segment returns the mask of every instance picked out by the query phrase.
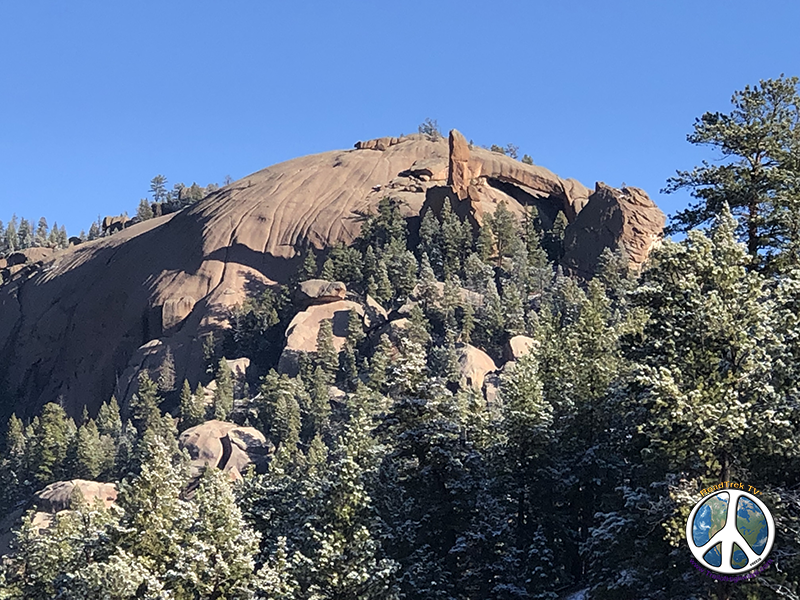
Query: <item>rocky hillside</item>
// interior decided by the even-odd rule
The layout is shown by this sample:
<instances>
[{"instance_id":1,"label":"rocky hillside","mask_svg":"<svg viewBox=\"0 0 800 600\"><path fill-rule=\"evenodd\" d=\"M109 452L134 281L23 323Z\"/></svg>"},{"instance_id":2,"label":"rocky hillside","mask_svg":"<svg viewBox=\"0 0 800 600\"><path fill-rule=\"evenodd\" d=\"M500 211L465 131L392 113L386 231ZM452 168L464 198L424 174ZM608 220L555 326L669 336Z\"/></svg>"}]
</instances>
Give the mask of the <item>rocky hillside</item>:
<instances>
[{"instance_id":1,"label":"rocky hillside","mask_svg":"<svg viewBox=\"0 0 800 600\"><path fill-rule=\"evenodd\" d=\"M525 206L536 206L543 226L550 229L561 211L567 219L562 266L583 277L591 274L603 249L623 247L632 265L641 264L661 234L665 217L641 189L616 190L598 182L594 192L575 180L560 178L543 167L525 164L504 155L469 145L461 134L453 130L448 139L419 135L358 142L353 150L340 150L295 159L264 169L222 188L186 210L140 223L114 234L49 255L30 257L12 255L0 268L0 392L6 397L2 412L33 416L46 402L58 401L74 415L87 403L91 412L115 392L120 399L128 398L137 371L158 366L169 348L175 360L176 379L196 383L204 368L202 339L209 333L225 327L230 309L267 286L287 281L298 266L300 250L307 245L324 252L339 243L350 244L360 230L360 216L371 211L384 196L401 200L412 236L425 210L440 211L445 201L476 228L504 201L513 213L521 214Z\"/></svg>"}]
</instances>

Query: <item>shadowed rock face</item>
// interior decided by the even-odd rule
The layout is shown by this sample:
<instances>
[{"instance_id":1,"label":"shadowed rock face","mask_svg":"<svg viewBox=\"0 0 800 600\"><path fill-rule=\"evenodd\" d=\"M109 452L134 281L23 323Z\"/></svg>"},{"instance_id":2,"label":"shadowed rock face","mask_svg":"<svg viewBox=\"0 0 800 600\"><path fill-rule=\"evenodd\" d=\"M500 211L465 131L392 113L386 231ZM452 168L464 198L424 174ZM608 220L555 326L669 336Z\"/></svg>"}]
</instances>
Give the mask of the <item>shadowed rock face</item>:
<instances>
[{"instance_id":1,"label":"shadowed rock face","mask_svg":"<svg viewBox=\"0 0 800 600\"><path fill-rule=\"evenodd\" d=\"M666 217L642 189L629 187L620 190L598 183L586 206L566 229L564 242L565 254L562 263L568 269L584 277L589 277L595 272L601 252L606 248L623 250L633 268L638 268L646 259L653 246L661 239Z\"/></svg>"},{"instance_id":2,"label":"shadowed rock face","mask_svg":"<svg viewBox=\"0 0 800 600\"><path fill-rule=\"evenodd\" d=\"M35 415L46 402L60 401L70 414L78 416L85 402L93 412L114 393L123 401L129 398L138 369L157 369L169 348L174 356L177 382L187 378L194 387L203 370L202 340L206 334L226 325L229 310L266 286L289 279L299 262L298 249L309 243L318 249L353 241L360 229L359 214L372 210L385 195L404 201L404 215L417 218L424 204L433 205L449 197L459 213L477 224L503 200L519 215L525 203L537 203L544 223L562 209L572 223L588 199L589 190L574 180L562 179L542 167L528 165L488 150L469 147L459 133L453 132L450 140L417 135L360 142L357 149L328 152L287 161L248 176L217 191L186 210L133 225L110 236L64 250L35 263L9 267L7 281L0 286L0 400L0 418L6 418L13 409L21 416ZM449 173L451 164L458 158L458 172Z\"/></svg>"}]
</instances>

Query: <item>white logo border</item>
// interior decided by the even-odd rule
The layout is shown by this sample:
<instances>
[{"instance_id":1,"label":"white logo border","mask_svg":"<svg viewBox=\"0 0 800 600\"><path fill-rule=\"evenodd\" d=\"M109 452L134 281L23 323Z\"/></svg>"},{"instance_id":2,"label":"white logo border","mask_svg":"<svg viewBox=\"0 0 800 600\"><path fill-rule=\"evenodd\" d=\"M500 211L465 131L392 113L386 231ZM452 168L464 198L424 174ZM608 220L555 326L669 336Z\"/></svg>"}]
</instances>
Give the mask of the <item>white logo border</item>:
<instances>
[{"instance_id":1,"label":"white logo border","mask_svg":"<svg viewBox=\"0 0 800 600\"><path fill-rule=\"evenodd\" d=\"M716 573L729 575L746 573L753 570L766 559L772 549L776 534L774 520L769 510L763 502L755 496L742 490L731 488L726 488L700 499L693 508L688 518L686 528L686 539L693 556L706 568ZM761 509L765 517L768 530L767 542L764 549L760 555L755 554L739 533L736 524L736 516L738 512L738 499L743 496L751 500ZM695 546L693 538L693 526L696 513L705 502L722 493L729 493L726 525L701 547ZM738 544L749 560L747 566L737 569L730 566L730 557L732 553L732 543L737 540ZM719 567L711 565L704 559L704 555L720 541L724 543L721 547L722 561ZM726 551L726 545L730 547L730 553ZM736 536L743 539L735 540Z\"/></svg>"}]
</instances>

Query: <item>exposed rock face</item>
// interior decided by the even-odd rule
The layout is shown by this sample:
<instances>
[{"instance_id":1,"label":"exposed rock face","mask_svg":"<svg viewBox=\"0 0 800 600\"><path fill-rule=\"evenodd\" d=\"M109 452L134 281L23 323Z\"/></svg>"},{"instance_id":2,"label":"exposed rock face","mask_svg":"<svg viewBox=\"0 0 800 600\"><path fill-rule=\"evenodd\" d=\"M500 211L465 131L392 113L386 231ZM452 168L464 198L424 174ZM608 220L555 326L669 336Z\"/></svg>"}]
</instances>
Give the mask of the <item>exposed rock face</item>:
<instances>
[{"instance_id":1,"label":"exposed rock face","mask_svg":"<svg viewBox=\"0 0 800 600\"><path fill-rule=\"evenodd\" d=\"M590 246L617 244L617 233L629 252L647 253L651 232L640 244L630 218L610 236L598 236L579 219L589 191L576 182L488 150L470 147L455 130L450 141L416 134L399 138L381 138L357 144L358 149L337 151L299 158L261 170L210 194L185 210L131 225L108 219L106 226L120 229L117 233L55 253L39 268L32 264L9 266L2 271L5 283L0 285L0 383L14 403L0 408L1 413L32 417L44 403L60 399L69 413L77 417L86 401L93 412L114 393L124 403L136 387L135 374L141 368L156 369L169 347L175 359L176 380L188 379L193 388L204 371L203 339L227 325L230 309L268 286L289 281L299 261L299 249L311 244L317 251L352 242L360 230L360 214L373 210L386 195L402 201L404 217L417 217L425 204L436 210L448 197L457 213L477 224L503 200L518 215L526 204L536 204L545 227L562 209L575 224L570 259L583 269L584 257L600 253L583 248L584 229ZM306 348L315 341L316 329L310 323L289 336L290 345ZM626 216L631 214L628 200L617 203ZM333 306L343 299L320 306Z\"/></svg>"},{"instance_id":2,"label":"exposed rock face","mask_svg":"<svg viewBox=\"0 0 800 600\"><path fill-rule=\"evenodd\" d=\"M543 167L526 164L499 153L469 146L464 137L457 130L451 130L449 140L448 175L447 186L436 186L427 191L423 211L431 208L438 216L445 201L449 201L454 211L461 216L468 218L476 227L482 224L484 215L492 214L500 202L506 202L510 211L520 217L526 204L536 206L543 224L547 228L551 227L559 212L563 211L569 221L573 220L586 203L590 193L589 189L573 179L562 179Z\"/></svg>"},{"instance_id":3,"label":"exposed rock face","mask_svg":"<svg viewBox=\"0 0 800 600\"><path fill-rule=\"evenodd\" d=\"M388 312L375 299L368 295L367 294L365 301L365 321L370 328L388 321Z\"/></svg>"},{"instance_id":4,"label":"exposed rock face","mask_svg":"<svg viewBox=\"0 0 800 600\"><path fill-rule=\"evenodd\" d=\"M332 282L320 279L313 279L302 282L299 286L297 293L296 300L300 305L307 306L313 304L332 302L345 299L347 291L346 286L343 282Z\"/></svg>"},{"instance_id":5,"label":"exposed rock face","mask_svg":"<svg viewBox=\"0 0 800 600\"><path fill-rule=\"evenodd\" d=\"M312 306L296 315L289 325L286 332L286 345L279 361L278 370L291 375L295 375L299 366L297 361L300 353L310 353L316 351L317 336L321 322L328 319L332 320L333 330L333 343L337 351L341 350L346 338L350 311L355 310L363 319L365 312L364 307L356 302L341 300L334 302Z\"/></svg>"},{"instance_id":6,"label":"exposed rock face","mask_svg":"<svg viewBox=\"0 0 800 600\"><path fill-rule=\"evenodd\" d=\"M197 301L192 296L183 296L178 298L170 298L165 301L162 307L162 322L161 324L162 332L167 332L174 328L178 327L192 311Z\"/></svg>"},{"instance_id":7,"label":"exposed rock face","mask_svg":"<svg viewBox=\"0 0 800 600\"><path fill-rule=\"evenodd\" d=\"M8 266L19 265L34 262L43 261L51 257L54 253L54 249L43 247L32 247L15 252L9 255L6 261Z\"/></svg>"},{"instance_id":8,"label":"exposed rock face","mask_svg":"<svg viewBox=\"0 0 800 600\"><path fill-rule=\"evenodd\" d=\"M382 137L371 140L357 142L354 147L357 149L363 149L383 151L394 145L399 144L407 138L386 137Z\"/></svg>"},{"instance_id":9,"label":"exposed rock face","mask_svg":"<svg viewBox=\"0 0 800 600\"><path fill-rule=\"evenodd\" d=\"M661 239L666 217L645 192L637 188L629 187L618 190L602 183L598 183L586 206L566 229L564 242L565 254L562 265L582 276L591 276L595 271L599 257L605 248L615 249L622 248L632 267L637 268L644 262L654 244Z\"/></svg>"},{"instance_id":10,"label":"exposed rock face","mask_svg":"<svg viewBox=\"0 0 800 600\"><path fill-rule=\"evenodd\" d=\"M465 200L469 195L469 188L473 175L470 169L470 151L468 143L462 134L456 130L451 130L449 137L449 171L448 184L452 189L459 200Z\"/></svg>"},{"instance_id":11,"label":"exposed rock face","mask_svg":"<svg viewBox=\"0 0 800 600\"><path fill-rule=\"evenodd\" d=\"M74 480L54 482L35 494L34 503L39 511L54 514L63 510L68 510L72 508L72 503L79 492L86 503L91 504L99 498L107 508L117 500L117 492L116 485L112 483L103 483L79 479Z\"/></svg>"},{"instance_id":12,"label":"exposed rock face","mask_svg":"<svg viewBox=\"0 0 800 600\"><path fill-rule=\"evenodd\" d=\"M250 359L246 357L234 359L227 359L226 361L234 377L239 378L244 378L248 369L250 365Z\"/></svg>"},{"instance_id":13,"label":"exposed rock face","mask_svg":"<svg viewBox=\"0 0 800 600\"><path fill-rule=\"evenodd\" d=\"M124 215L118 216L105 216L102 222L102 227L103 233L112 233L120 231L127 226L131 219Z\"/></svg>"},{"instance_id":14,"label":"exposed rock face","mask_svg":"<svg viewBox=\"0 0 800 600\"><path fill-rule=\"evenodd\" d=\"M497 367L489 355L477 348L468 344L466 344L458 348L458 362L461 374L461 388L471 387L477 391L481 391L487 374L496 371Z\"/></svg>"},{"instance_id":15,"label":"exposed rock face","mask_svg":"<svg viewBox=\"0 0 800 600\"><path fill-rule=\"evenodd\" d=\"M517 335L510 338L507 344L506 355L508 360L516 360L533 350L538 346L538 342L534 339L530 337L522 335Z\"/></svg>"},{"instance_id":16,"label":"exposed rock face","mask_svg":"<svg viewBox=\"0 0 800 600\"><path fill-rule=\"evenodd\" d=\"M448 162L440 158L433 158L431 159L424 159L415 161L405 174L405 175L417 178L424 181L446 181L449 173Z\"/></svg>"},{"instance_id":17,"label":"exposed rock face","mask_svg":"<svg viewBox=\"0 0 800 600\"><path fill-rule=\"evenodd\" d=\"M273 450L272 446L261 432L251 427L243 427L227 422L212 420L186 430L179 436L179 446L186 449L190 454L193 478L199 476L207 465L231 473L231 477L238 478L250 464L254 464L257 470L262 470L266 467L268 456Z\"/></svg>"},{"instance_id":18,"label":"exposed rock face","mask_svg":"<svg viewBox=\"0 0 800 600\"><path fill-rule=\"evenodd\" d=\"M34 247L21 250L13 253L4 258L0 259L0 284L7 281L11 281L15 275L21 274L19 280L28 277L44 265L45 262L52 257L55 251L51 248L39 247Z\"/></svg>"}]
</instances>

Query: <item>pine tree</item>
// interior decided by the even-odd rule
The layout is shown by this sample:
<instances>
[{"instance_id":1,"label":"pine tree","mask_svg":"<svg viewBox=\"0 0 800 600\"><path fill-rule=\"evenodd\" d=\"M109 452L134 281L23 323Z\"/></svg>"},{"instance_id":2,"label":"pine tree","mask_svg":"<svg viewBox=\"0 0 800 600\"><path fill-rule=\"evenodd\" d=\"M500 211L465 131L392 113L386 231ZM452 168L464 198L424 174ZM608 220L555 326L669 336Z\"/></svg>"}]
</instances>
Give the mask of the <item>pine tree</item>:
<instances>
[{"instance_id":1,"label":"pine tree","mask_svg":"<svg viewBox=\"0 0 800 600\"><path fill-rule=\"evenodd\" d=\"M50 525L44 528L34 521L34 512L30 511L24 518L15 538L15 552L8 556L3 567L5 579L0 589L3 598L24 600L43 600L55 598L127 598L132 596L111 595L111 581L106 581L92 594L86 589L84 576L98 561L102 561L112 551L107 534L108 529L116 524L117 518L115 512L104 508L98 504L91 505L79 498L74 498L71 503L73 509L55 514Z\"/></svg>"},{"instance_id":2,"label":"pine tree","mask_svg":"<svg viewBox=\"0 0 800 600\"><path fill-rule=\"evenodd\" d=\"M107 466L107 457L95 420L90 419L79 427L74 439L74 463L72 467L72 473L75 477L92 480L97 479Z\"/></svg>"},{"instance_id":3,"label":"pine tree","mask_svg":"<svg viewBox=\"0 0 800 600\"><path fill-rule=\"evenodd\" d=\"M49 229L48 224L46 218L41 217L38 222L35 235L35 244L38 246L46 246L48 243Z\"/></svg>"},{"instance_id":4,"label":"pine tree","mask_svg":"<svg viewBox=\"0 0 800 600\"><path fill-rule=\"evenodd\" d=\"M480 293L484 292L489 281L494 279L494 271L492 267L482 260L477 253L470 253L465 262L465 286L469 289Z\"/></svg>"},{"instance_id":5,"label":"pine tree","mask_svg":"<svg viewBox=\"0 0 800 600\"><path fill-rule=\"evenodd\" d=\"M478 479L471 476L470 469L478 466L479 459L464 441L457 402L447 390L435 383L420 385L413 396L400 395L378 428L378 440L388 447L381 465L374 495L377 510L384 521L386 546L389 557L399 564L401 597L430 598L438 597L447 598L467 597L460 585L464 576L458 551L469 543L461 536L467 532L476 509L475 502L478 490Z\"/></svg>"},{"instance_id":6,"label":"pine tree","mask_svg":"<svg viewBox=\"0 0 800 600\"><path fill-rule=\"evenodd\" d=\"M407 233L405 220L401 213L400 207L401 201L394 198L384 197L378 202L378 211L376 215L365 215L359 237L356 241L356 247L363 250L370 245L376 250L386 250L389 246L405 247Z\"/></svg>"},{"instance_id":7,"label":"pine tree","mask_svg":"<svg viewBox=\"0 0 800 600\"><path fill-rule=\"evenodd\" d=\"M621 458L639 467L628 471L615 508L604 513L604 522L588 541L589 556L602 574L597 585L598 592L620 594L615 576L598 566L611 560L629 573L628 597L641 597L694 576L691 567L681 564L656 565L647 560L636 563L622 556L616 543L603 545L612 521L623 525L618 544L631 543L630 531L644 527L661 527L661 535L648 539L643 550L648 556L664 556L683 536L689 494L710 484L744 478L754 468L782 464L796 434L788 416L793 411L773 386L773 363L770 349L781 346L770 321L773 308L763 277L748 268L751 262L746 248L736 242L737 224L727 209L720 216L708 236L693 230L682 243L667 242L657 250L639 288L633 294L631 303L648 315L639 333L629 337L624 349L634 363L628 375L622 380L604 410L617 417L611 431L617 431L616 448ZM643 513L632 510L633 506L652 505L654 510ZM694 589L699 585L710 591L709 583L694 580Z\"/></svg>"},{"instance_id":8,"label":"pine tree","mask_svg":"<svg viewBox=\"0 0 800 600\"><path fill-rule=\"evenodd\" d=\"M781 77L777 79L761 80L759 84L734 93L731 100L733 108L730 113L708 112L695 121L693 133L686 137L690 143L710 146L721 151L726 160L718 164L704 163L690 171L680 171L668 181L665 191L669 193L688 188L699 202L674 215L670 232L683 231L711 222L728 207L742 221L736 234L746 242L749 254L755 259L763 249L765 257L785 247L796 247L800 233L797 227L796 185L798 165L795 161L800 151L800 97L797 77Z\"/></svg>"},{"instance_id":9,"label":"pine tree","mask_svg":"<svg viewBox=\"0 0 800 600\"><path fill-rule=\"evenodd\" d=\"M312 246L309 243L306 247L302 256L300 268L298 272L298 282L300 282L315 278L317 271L317 263L315 254Z\"/></svg>"},{"instance_id":10,"label":"pine tree","mask_svg":"<svg viewBox=\"0 0 800 600\"><path fill-rule=\"evenodd\" d=\"M475 326L475 310L472 303L468 301L464 305L463 314L461 324L461 334L460 338L462 342L468 344L470 343Z\"/></svg>"},{"instance_id":11,"label":"pine tree","mask_svg":"<svg viewBox=\"0 0 800 600\"><path fill-rule=\"evenodd\" d=\"M29 443L25 433L25 427L21 420L13 413L8 422L3 446L4 450L0 464L0 509L8 512L27 491L29 486L26 482L31 478L28 468L28 458L26 453Z\"/></svg>"},{"instance_id":12,"label":"pine tree","mask_svg":"<svg viewBox=\"0 0 800 600\"><path fill-rule=\"evenodd\" d=\"M443 242L441 225L439 220L432 210L427 210L421 220L419 235L420 239L418 250L420 258L427 256L431 266L438 275L443 275L444 269Z\"/></svg>"},{"instance_id":13,"label":"pine tree","mask_svg":"<svg viewBox=\"0 0 800 600\"><path fill-rule=\"evenodd\" d=\"M393 297L399 302L407 298L414 288L417 282L417 271L418 267L417 262L413 254L405 248L405 244L394 240L385 250L385 256L388 278L394 289Z\"/></svg>"},{"instance_id":14,"label":"pine tree","mask_svg":"<svg viewBox=\"0 0 800 600\"><path fill-rule=\"evenodd\" d=\"M336 273L335 266L333 261L329 256L324 262L322 267L321 274L322 279L330 281L336 280Z\"/></svg>"},{"instance_id":15,"label":"pine tree","mask_svg":"<svg viewBox=\"0 0 800 600\"><path fill-rule=\"evenodd\" d=\"M214 468L206 468L192 502L195 513L193 521L188 531L184 551L178 555L175 570L183 580L182 591L188 593L188 597L211 598L252 598L255 570L254 557L258 548L259 537L243 519L241 511L237 505L228 475Z\"/></svg>"},{"instance_id":16,"label":"pine tree","mask_svg":"<svg viewBox=\"0 0 800 600\"><path fill-rule=\"evenodd\" d=\"M34 438L31 443L31 470L35 479L39 484L44 485L56 480L61 476L64 470L68 449L75 432L74 422L67 415L63 408L57 404L49 403L43 407L41 416L34 430Z\"/></svg>"},{"instance_id":17,"label":"pine tree","mask_svg":"<svg viewBox=\"0 0 800 600\"><path fill-rule=\"evenodd\" d=\"M309 597L395 599L394 572L398 566L392 560L385 557L379 541L373 532L380 526L371 509L371 501L364 480L376 466L367 458L374 453L374 442L368 432L368 417L362 413L354 415L334 449L333 459L329 465L317 514L319 519L311 534L312 544L304 545L304 553L307 557L307 570L304 574L309 584Z\"/></svg>"},{"instance_id":18,"label":"pine tree","mask_svg":"<svg viewBox=\"0 0 800 600\"><path fill-rule=\"evenodd\" d=\"M300 408L294 395L285 394L279 396L276 401L272 433L278 445L282 445L290 449L295 449L299 441L301 422Z\"/></svg>"},{"instance_id":19,"label":"pine tree","mask_svg":"<svg viewBox=\"0 0 800 600\"><path fill-rule=\"evenodd\" d=\"M314 370L311 381L310 401L305 420L307 432L304 439L310 439L321 434L325 433L328 427L331 413L331 409L329 395L329 378L322 368L318 366Z\"/></svg>"},{"instance_id":20,"label":"pine tree","mask_svg":"<svg viewBox=\"0 0 800 600\"><path fill-rule=\"evenodd\" d=\"M518 227L517 220L513 214L509 211L505 201L501 201L498 205L494 213L489 220L489 225L492 231L499 261L506 256L510 256L510 252L514 238L518 235Z\"/></svg>"},{"instance_id":21,"label":"pine tree","mask_svg":"<svg viewBox=\"0 0 800 600\"><path fill-rule=\"evenodd\" d=\"M509 335L517 335L526 333L525 322L525 313L522 296L517 285L509 281L503 287L503 293L501 303L504 316L504 327Z\"/></svg>"},{"instance_id":22,"label":"pine tree","mask_svg":"<svg viewBox=\"0 0 800 600\"><path fill-rule=\"evenodd\" d=\"M494 280L489 280L484 296L482 304L479 309L477 321L481 324L480 330L476 330L476 340L491 353L498 354L500 353L506 337L505 330L506 316L503 304Z\"/></svg>"},{"instance_id":23,"label":"pine tree","mask_svg":"<svg viewBox=\"0 0 800 600\"><path fill-rule=\"evenodd\" d=\"M214 418L223 421L227 420L234 406L234 394L233 375L226 359L223 357L219 362L215 377L216 385L213 402Z\"/></svg>"},{"instance_id":24,"label":"pine tree","mask_svg":"<svg viewBox=\"0 0 800 600\"><path fill-rule=\"evenodd\" d=\"M385 393L388 379L388 371L394 351L388 335L384 333L380 337L379 342L370 361L369 372L369 387L379 393Z\"/></svg>"},{"instance_id":25,"label":"pine tree","mask_svg":"<svg viewBox=\"0 0 800 600\"><path fill-rule=\"evenodd\" d=\"M329 318L321 321L318 329L316 349L314 360L314 365L320 367L329 379L333 383L338 367L338 353L335 348L333 340L333 335L332 322Z\"/></svg>"},{"instance_id":26,"label":"pine tree","mask_svg":"<svg viewBox=\"0 0 800 600\"><path fill-rule=\"evenodd\" d=\"M259 399L257 405L261 430L277 446L286 445L291 454L295 452L302 425L301 416L301 406L308 407L312 405L312 400L309 396L302 381L298 378L290 378L285 374L279 375L272 369L263 379L260 389Z\"/></svg>"},{"instance_id":27,"label":"pine tree","mask_svg":"<svg viewBox=\"0 0 800 600\"><path fill-rule=\"evenodd\" d=\"M198 389L198 393L194 394L192 392L188 380L185 379L181 390L179 410L180 414L180 423L179 430L182 431L200 424L203 422L205 414L205 407L203 403L204 396L201 388Z\"/></svg>"},{"instance_id":28,"label":"pine tree","mask_svg":"<svg viewBox=\"0 0 800 600\"><path fill-rule=\"evenodd\" d=\"M157 383L159 392L164 393L171 392L175 387L175 363L171 348L168 345L164 357L164 358L159 368L159 374Z\"/></svg>"},{"instance_id":29,"label":"pine tree","mask_svg":"<svg viewBox=\"0 0 800 600\"><path fill-rule=\"evenodd\" d=\"M166 188L167 180L165 176L158 174L150 181L150 191L153 199L156 203L160 203L166 201L168 197L168 193Z\"/></svg>"},{"instance_id":30,"label":"pine tree","mask_svg":"<svg viewBox=\"0 0 800 600\"><path fill-rule=\"evenodd\" d=\"M425 326L425 318L417 306L412 312L409 325L402 331L398 344L398 355L396 360L389 365L387 381L387 387L393 397L409 394L415 394L423 383L427 375L427 358L426 345L430 338Z\"/></svg>"},{"instance_id":31,"label":"pine tree","mask_svg":"<svg viewBox=\"0 0 800 600\"><path fill-rule=\"evenodd\" d=\"M17 230L17 218L15 214L7 225L5 233L6 249L7 252L13 252L19 249L19 240Z\"/></svg>"},{"instance_id":32,"label":"pine tree","mask_svg":"<svg viewBox=\"0 0 800 600\"><path fill-rule=\"evenodd\" d=\"M362 257L359 251L353 247L345 246L342 242L332 248L323 267L323 278L335 281L342 281L349 285L360 285L364 279L362 271Z\"/></svg>"},{"instance_id":33,"label":"pine tree","mask_svg":"<svg viewBox=\"0 0 800 600\"><path fill-rule=\"evenodd\" d=\"M121 482L117 503L125 512L115 536L116 547L134 556L150 571L160 578L165 577L171 572L178 573L176 567L184 563L184 555L189 549L187 542L189 536L188 532L196 516L191 504L181 498L186 476L185 470L175 464L177 445L151 427L145 434L142 445L143 457L140 472L133 480ZM191 573L183 573L179 580L172 585L182 584L181 578L191 578Z\"/></svg>"},{"instance_id":34,"label":"pine tree","mask_svg":"<svg viewBox=\"0 0 800 600\"><path fill-rule=\"evenodd\" d=\"M493 256L495 243L491 225L491 219L486 217L484 224L480 227L478 237L476 241L476 253L482 263L488 263L491 257ZM469 269L466 270L469 274Z\"/></svg>"},{"instance_id":35,"label":"pine tree","mask_svg":"<svg viewBox=\"0 0 800 600\"><path fill-rule=\"evenodd\" d=\"M17 249L26 249L32 247L34 242L33 235L33 229L30 223L27 219L23 218L20 221L17 233Z\"/></svg>"},{"instance_id":36,"label":"pine tree","mask_svg":"<svg viewBox=\"0 0 800 600\"><path fill-rule=\"evenodd\" d=\"M546 253L549 261L555 264L559 264L564 254L564 236L568 221L563 211L560 210L554 221L553 228L546 233L542 241L542 246Z\"/></svg>"},{"instance_id":37,"label":"pine tree","mask_svg":"<svg viewBox=\"0 0 800 600\"><path fill-rule=\"evenodd\" d=\"M436 277L426 254L423 254L420 266L419 283L419 290L418 295L421 306L426 313L433 311L437 306L439 302L439 295Z\"/></svg>"},{"instance_id":38,"label":"pine tree","mask_svg":"<svg viewBox=\"0 0 800 600\"><path fill-rule=\"evenodd\" d=\"M136 215L140 221L145 221L151 219L155 216L152 208L149 201L146 198L141 199L137 209L137 213Z\"/></svg>"},{"instance_id":39,"label":"pine tree","mask_svg":"<svg viewBox=\"0 0 800 600\"><path fill-rule=\"evenodd\" d=\"M375 276L375 283L374 298L380 303L385 305L391 302L393 295L393 287L388 275L386 264L381 257L377 262L377 268Z\"/></svg>"},{"instance_id":40,"label":"pine tree","mask_svg":"<svg viewBox=\"0 0 800 600\"><path fill-rule=\"evenodd\" d=\"M157 386L150 377L148 372L145 370L139 373L138 382L138 391L131 396L131 418L133 423L140 435L159 422L161 413L159 407L161 400L158 394Z\"/></svg>"},{"instance_id":41,"label":"pine tree","mask_svg":"<svg viewBox=\"0 0 800 600\"><path fill-rule=\"evenodd\" d=\"M347 388L354 390L357 385L359 379L360 345L365 336L363 329L363 322L361 317L357 311L351 309L348 314L348 324L346 337L342 352L339 357L339 368L340 380L345 383Z\"/></svg>"},{"instance_id":42,"label":"pine tree","mask_svg":"<svg viewBox=\"0 0 800 600\"><path fill-rule=\"evenodd\" d=\"M97 426L100 434L109 436L114 439L118 438L122 430L122 423L119 406L115 396L112 396L108 403L104 402L99 409L97 419Z\"/></svg>"},{"instance_id":43,"label":"pine tree","mask_svg":"<svg viewBox=\"0 0 800 600\"><path fill-rule=\"evenodd\" d=\"M470 248L472 236L471 227L466 221L462 221L452 209L450 201L446 198L442 211L441 234L441 252L443 256L443 269L441 275L444 279L458 276L462 270L464 260Z\"/></svg>"},{"instance_id":44,"label":"pine tree","mask_svg":"<svg viewBox=\"0 0 800 600\"><path fill-rule=\"evenodd\" d=\"M97 239L102 236L101 220L99 216L98 216L97 220L91 224L88 234L89 241Z\"/></svg>"}]
</instances>

